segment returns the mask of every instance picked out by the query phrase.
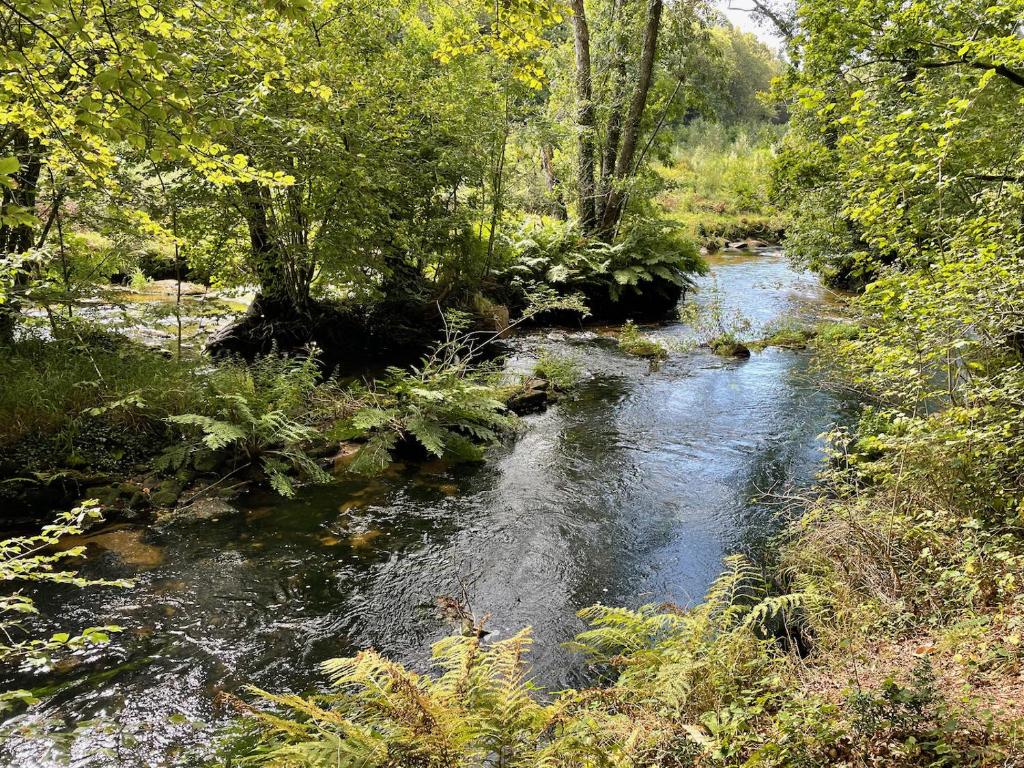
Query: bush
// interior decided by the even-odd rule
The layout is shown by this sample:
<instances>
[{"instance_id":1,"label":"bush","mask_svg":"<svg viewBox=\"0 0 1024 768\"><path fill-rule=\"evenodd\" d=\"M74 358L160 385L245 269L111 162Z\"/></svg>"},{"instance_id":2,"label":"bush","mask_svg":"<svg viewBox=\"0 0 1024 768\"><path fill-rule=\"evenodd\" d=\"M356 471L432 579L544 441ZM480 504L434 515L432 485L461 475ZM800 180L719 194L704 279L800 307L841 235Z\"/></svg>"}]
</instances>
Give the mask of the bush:
<instances>
[{"instance_id":1,"label":"bush","mask_svg":"<svg viewBox=\"0 0 1024 768\"><path fill-rule=\"evenodd\" d=\"M693 244L681 236L677 228L669 222L639 217L626 222L621 235L614 244L583 236L575 225L548 219L528 219L509 246L515 261L504 271L503 279L514 282L548 284L564 294L581 292L593 316L606 319L629 313L650 317L660 317L673 309L682 294L693 285L693 275L706 273L707 268Z\"/></svg>"}]
</instances>

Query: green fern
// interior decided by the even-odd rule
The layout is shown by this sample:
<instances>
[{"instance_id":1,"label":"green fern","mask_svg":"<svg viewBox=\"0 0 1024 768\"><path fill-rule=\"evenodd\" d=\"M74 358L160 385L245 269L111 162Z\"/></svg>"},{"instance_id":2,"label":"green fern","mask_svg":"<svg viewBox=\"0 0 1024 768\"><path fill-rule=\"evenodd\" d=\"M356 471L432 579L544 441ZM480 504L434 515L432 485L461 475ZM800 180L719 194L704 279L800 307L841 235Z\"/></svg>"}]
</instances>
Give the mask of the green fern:
<instances>
[{"instance_id":1,"label":"green fern","mask_svg":"<svg viewBox=\"0 0 1024 768\"><path fill-rule=\"evenodd\" d=\"M306 452L304 447L318 438L317 430L299 419L308 416L308 403L316 388L315 362L310 359L295 360L271 356L261 359L251 366L226 365L211 375L207 414L192 413L169 416L165 421L181 428L193 440L169 448L159 462L160 467L172 468L181 466L200 449L231 452L236 466L259 468L273 489L286 497L296 493L292 474L297 472L312 482L328 482L331 478Z\"/></svg>"},{"instance_id":2,"label":"green fern","mask_svg":"<svg viewBox=\"0 0 1024 768\"><path fill-rule=\"evenodd\" d=\"M777 645L764 639L762 621L799 605L799 596L769 597L760 570L741 557L728 558L726 571L711 585L705 602L689 610L650 605L633 610L596 605L579 613L592 627L578 636L572 647L609 672L605 687L544 696L531 685L526 657L531 642L528 630L490 645L473 634L447 637L433 646L434 674L417 674L371 650L323 664L333 689L327 695L305 698L256 692L273 710L255 709L256 743L245 759L256 765L332 766L336 765L561 768L604 768L608 766L686 766L725 750L764 708L751 700L751 691L763 691L784 658Z\"/></svg>"},{"instance_id":3,"label":"green fern","mask_svg":"<svg viewBox=\"0 0 1024 768\"><path fill-rule=\"evenodd\" d=\"M681 287L693 287L693 275L705 274L707 269L694 244L682 235L679 226L670 221L644 217L628 223L615 244L584 236L575 224L566 224L544 220L528 220L509 244L510 250L516 254L516 260L506 271L507 276L522 281L545 282L564 291L580 290L586 292L605 290L613 300L619 300L625 290L636 290L644 284L659 280Z\"/></svg>"}]
</instances>

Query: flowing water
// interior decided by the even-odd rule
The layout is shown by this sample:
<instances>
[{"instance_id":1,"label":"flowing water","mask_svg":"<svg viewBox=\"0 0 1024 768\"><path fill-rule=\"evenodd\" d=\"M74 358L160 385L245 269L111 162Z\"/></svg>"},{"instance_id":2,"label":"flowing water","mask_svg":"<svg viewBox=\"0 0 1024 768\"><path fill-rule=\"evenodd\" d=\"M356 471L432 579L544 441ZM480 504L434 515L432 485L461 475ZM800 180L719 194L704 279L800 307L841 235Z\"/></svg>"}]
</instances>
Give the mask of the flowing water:
<instances>
[{"instance_id":1,"label":"flowing water","mask_svg":"<svg viewBox=\"0 0 1024 768\"><path fill-rule=\"evenodd\" d=\"M526 367L541 348L575 356L587 374L578 392L542 414L527 418L522 433L479 467L397 466L380 478L307 488L289 502L262 494L248 498L237 513L154 528L115 527L92 538L86 575L134 578L134 587L47 591L37 596L49 630L113 623L127 628L108 645L16 684L37 688L44 703L7 721L0 737L0 766L161 766L200 764L228 716L220 695L251 683L275 691L305 691L321 684L318 662L368 646L423 668L430 643L452 629L437 609L439 596L467 600L475 614L490 613L486 628L497 638L531 625L536 639L533 660L536 681L551 689L586 682L584 664L561 645L583 628L575 612L597 602L628 605L665 601L686 604L699 599L729 552L760 550L778 523L778 509L765 495L811 479L820 454L819 434L842 417L843 404L818 389L807 354L769 349L746 360L723 359L683 345L693 332L679 323L651 331L679 349L658 368L619 353L612 338L598 331L540 333L519 339L512 365ZM780 319L827 313L830 299L810 275L792 271L779 251L720 254L696 301L712 300L752 321L752 334Z\"/></svg>"}]
</instances>

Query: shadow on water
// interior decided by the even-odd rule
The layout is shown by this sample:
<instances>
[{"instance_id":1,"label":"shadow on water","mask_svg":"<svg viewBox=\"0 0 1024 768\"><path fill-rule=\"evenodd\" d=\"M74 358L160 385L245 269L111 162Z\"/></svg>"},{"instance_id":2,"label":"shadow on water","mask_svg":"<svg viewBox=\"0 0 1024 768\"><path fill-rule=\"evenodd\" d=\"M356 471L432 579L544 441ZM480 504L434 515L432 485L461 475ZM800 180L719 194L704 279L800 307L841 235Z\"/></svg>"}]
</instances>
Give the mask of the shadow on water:
<instances>
[{"instance_id":1,"label":"shadow on water","mask_svg":"<svg viewBox=\"0 0 1024 768\"><path fill-rule=\"evenodd\" d=\"M210 748L216 727L229 717L220 697L249 683L275 690L303 691L321 685L318 662L370 646L423 669L430 643L450 630L436 609L437 596L466 594L476 614L489 613L492 638L532 625L537 641L533 657L536 681L549 689L582 683L587 670L561 645L583 628L575 612L598 601L635 606L646 602L699 600L730 551L758 552L778 523L776 506L762 500L765 493L809 482L821 453L817 436L842 416L842 404L818 389L804 354L769 350L742 361L720 359L700 350L674 355L658 370L620 354L611 340L596 334L552 332L520 339L518 356L526 361L542 347L576 355L588 374L575 396L528 420L520 436L478 467L396 467L380 478L307 488L291 501L254 494L236 515L146 530L136 529L91 544L86 574L135 578L133 589L47 590L38 595L46 630L113 622L127 628L108 646L15 684L42 689L43 704L6 722L0 762L13 766L147 766L199 764ZM779 252L722 255L712 266L723 302L744 312L757 327L782 317L827 311L827 296L808 275L792 272ZM688 329L674 324L657 330L659 336L684 339Z\"/></svg>"}]
</instances>

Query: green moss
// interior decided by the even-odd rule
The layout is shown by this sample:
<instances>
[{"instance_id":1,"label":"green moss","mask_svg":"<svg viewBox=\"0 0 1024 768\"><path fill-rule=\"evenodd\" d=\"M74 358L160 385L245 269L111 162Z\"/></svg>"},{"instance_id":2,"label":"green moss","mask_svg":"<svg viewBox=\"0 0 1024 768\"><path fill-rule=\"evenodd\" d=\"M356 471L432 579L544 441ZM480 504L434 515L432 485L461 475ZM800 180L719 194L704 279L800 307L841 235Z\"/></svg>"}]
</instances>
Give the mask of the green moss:
<instances>
[{"instance_id":1,"label":"green moss","mask_svg":"<svg viewBox=\"0 0 1024 768\"><path fill-rule=\"evenodd\" d=\"M761 339L751 344L751 348L758 351L768 347L775 347L792 350L805 350L818 333L810 328L785 327L778 329Z\"/></svg>"}]
</instances>

